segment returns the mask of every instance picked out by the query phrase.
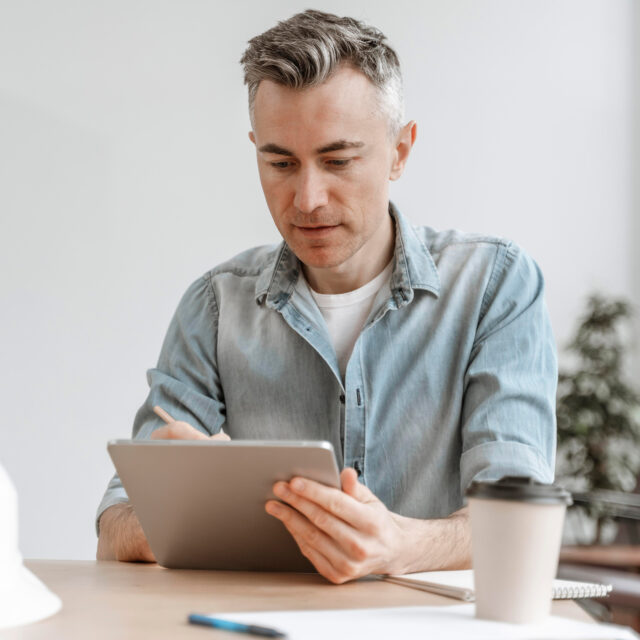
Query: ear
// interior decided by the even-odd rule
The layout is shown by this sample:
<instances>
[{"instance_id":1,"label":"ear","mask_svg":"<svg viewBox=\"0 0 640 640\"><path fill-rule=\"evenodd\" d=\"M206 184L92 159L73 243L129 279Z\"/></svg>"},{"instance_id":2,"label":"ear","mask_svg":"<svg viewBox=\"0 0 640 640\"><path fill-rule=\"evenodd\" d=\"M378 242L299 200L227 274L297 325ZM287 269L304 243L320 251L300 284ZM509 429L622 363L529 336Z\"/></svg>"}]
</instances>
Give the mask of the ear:
<instances>
[{"instance_id":1,"label":"ear","mask_svg":"<svg viewBox=\"0 0 640 640\"><path fill-rule=\"evenodd\" d=\"M403 127L397 136L396 143L393 153L393 159L389 176L389 180L397 180L402 174L414 143L417 135L417 122L411 121Z\"/></svg>"},{"instance_id":2,"label":"ear","mask_svg":"<svg viewBox=\"0 0 640 640\"><path fill-rule=\"evenodd\" d=\"M255 145L256 141L255 140L255 136L253 131L249 131L248 134L248 136L252 143Z\"/></svg>"}]
</instances>

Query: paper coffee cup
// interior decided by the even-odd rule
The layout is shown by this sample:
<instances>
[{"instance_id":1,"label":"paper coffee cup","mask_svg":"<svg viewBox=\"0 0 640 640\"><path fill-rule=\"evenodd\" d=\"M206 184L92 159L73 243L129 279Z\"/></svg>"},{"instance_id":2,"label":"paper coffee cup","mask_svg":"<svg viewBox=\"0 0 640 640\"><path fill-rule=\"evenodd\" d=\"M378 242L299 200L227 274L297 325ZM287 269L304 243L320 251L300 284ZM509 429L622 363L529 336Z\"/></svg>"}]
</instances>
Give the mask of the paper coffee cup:
<instances>
[{"instance_id":1,"label":"paper coffee cup","mask_svg":"<svg viewBox=\"0 0 640 640\"><path fill-rule=\"evenodd\" d=\"M559 487L538 483L530 478L506 477L494 483L474 481L467 491L472 533L472 553L475 585L476 617L515 623L531 623L541 621L550 614L553 580L556 574L566 506L572 502L570 494Z\"/></svg>"}]
</instances>

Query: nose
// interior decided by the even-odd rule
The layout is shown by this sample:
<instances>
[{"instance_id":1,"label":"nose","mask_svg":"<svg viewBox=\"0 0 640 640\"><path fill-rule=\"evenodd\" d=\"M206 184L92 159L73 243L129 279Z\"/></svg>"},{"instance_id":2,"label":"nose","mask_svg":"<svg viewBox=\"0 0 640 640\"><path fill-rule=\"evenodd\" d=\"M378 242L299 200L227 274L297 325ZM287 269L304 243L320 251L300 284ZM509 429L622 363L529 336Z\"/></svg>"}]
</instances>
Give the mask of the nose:
<instances>
[{"instance_id":1,"label":"nose","mask_svg":"<svg viewBox=\"0 0 640 640\"><path fill-rule=\"evenodd\" d=\"M299 171L295 188L294 206L302 213L311 213L317 209L328 204L328 191L325 182L326 179L316 167L307 167Z\"/></svg>"}]
</instances>

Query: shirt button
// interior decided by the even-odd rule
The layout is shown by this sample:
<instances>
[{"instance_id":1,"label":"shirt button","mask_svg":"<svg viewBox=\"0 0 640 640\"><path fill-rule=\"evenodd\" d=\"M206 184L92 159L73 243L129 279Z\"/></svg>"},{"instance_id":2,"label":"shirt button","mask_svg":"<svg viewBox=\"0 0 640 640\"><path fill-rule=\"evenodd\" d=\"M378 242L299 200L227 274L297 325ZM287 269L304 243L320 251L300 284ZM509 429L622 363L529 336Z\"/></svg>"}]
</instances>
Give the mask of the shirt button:
<instances>
[{"instance_id":1,"label":"shirt button","mask_svg":"<svg viewBox=\"0 0 640 640\"><path fill-rule=\"evenodd\" d=\"M340 394L339 399L341 404L344 404L345 402L345 396L344 394Z\"/></svg>"},{"instance_id":2,"label":"shirt button","mask_svg":"<svg viewBox=\"0 0 640 640\"><path fill-rule=\"evenodd\" d=\"M359 460L356 460L354 463L354 469L359 477L361 476L362 472L361 465Z\"/></svg>"}]
</instances>

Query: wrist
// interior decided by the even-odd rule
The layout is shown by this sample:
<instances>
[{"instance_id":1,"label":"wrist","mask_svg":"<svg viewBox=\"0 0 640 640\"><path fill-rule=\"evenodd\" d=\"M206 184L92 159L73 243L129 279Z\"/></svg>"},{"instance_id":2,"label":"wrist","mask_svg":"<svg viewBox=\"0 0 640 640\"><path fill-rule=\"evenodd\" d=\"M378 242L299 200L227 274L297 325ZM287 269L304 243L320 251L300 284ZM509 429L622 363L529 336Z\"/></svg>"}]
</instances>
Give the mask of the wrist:
<instances>
[{"instance_id":1,"label":"wrist","mask_svg":"<svg viewBox=\"0 0 640 640\"><path fill-rule=\"evenodd\" d=\"M446 518L425 520L395 515L397 524L402 531L401 551L394 562L390 564L390 573L401 574L426 571L449 570L471 568L471 558L470 528L467 509L462 509Z\"/></svg>"},{"instance_id":2,"label":"wrist","mask_svg":"<svg viewBox=\"0 0 640 640\"><path fill-rule=\"evenodd\" d=\"M132 561L154 562L155 559L150 549L142 528L132 507L129 503L120 503L108 508L102 515L99 522L100 532L98 544L98 559L105 560Z\"/></svg>"}]
</instances>

